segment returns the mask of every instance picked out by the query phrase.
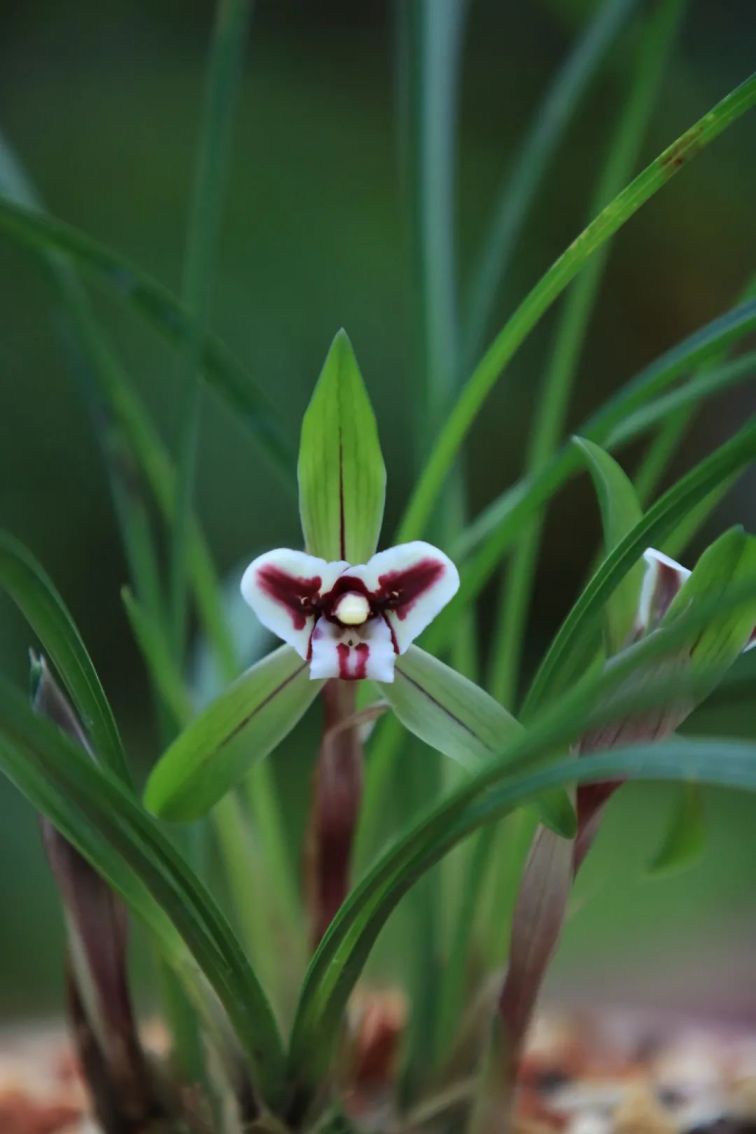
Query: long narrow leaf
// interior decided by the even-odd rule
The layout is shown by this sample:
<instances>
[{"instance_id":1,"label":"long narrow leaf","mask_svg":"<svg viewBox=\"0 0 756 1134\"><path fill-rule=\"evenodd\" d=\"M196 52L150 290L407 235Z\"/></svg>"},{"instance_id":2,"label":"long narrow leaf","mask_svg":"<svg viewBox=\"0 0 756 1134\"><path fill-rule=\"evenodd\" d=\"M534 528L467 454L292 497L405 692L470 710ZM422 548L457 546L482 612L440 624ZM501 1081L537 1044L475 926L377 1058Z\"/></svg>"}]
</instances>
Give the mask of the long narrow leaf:
<instances>
[{"instance_id":1,"label":"long narrow leaf","mask_svg":"<svg viewBox=\"0 0 756 1134\"><path fill-rule=\"evenodd\" d=\"M52 250L68 255L82 268L102 278L162 335L172 342L183 343L197 337L200 359L206 379L250 428L272 463L290 483L294 462L293 451L283 436L266 397L247 371L216 335L202 332L179 300L163 285L123 257L71 226L0 199L0 231L24 245L44 255Z\"/></svg>"},{"instance_id":2,"label":"long narrow leaf","mask_svg":"<svg viewBox=\"0 0 756 1134\"><path fill-rule=\"evenodd\" d=\"M522 479L505 492L468 527L462 538L451 550L455 560L466 559L460 590L451 604L435 621L426 634L423 645L432 652L438 652L455 632L458 609L468 603L478 594L525 523L582 465L573 444L567 444L539 474ZM645 368L577 429L580 434L599 444L605 444L610 431L627 415L661 392L686 370L695 368L756 329L756 301L749 301L727 312L691 335Z\"/></svg>"},{"instance_id":3,"label":"long narrow leaf","mask_svg":"<svg viewBox=\"0 0 756 1134\"><path fill-rule=\"evenodd\" d=\"M598 249L565 296L548 362L540 384L526 459L528 472L536 472L545 467L559 444L588 328L611 248L609 240ZM684 0L663 0L646 17L637 57L627 78L628 93L612 127L610 144L588 210L589 219L619 192L633 171L681 16ZM491 691L506 704L516 704L522 648L530 607L544 517L538 515L518 539L502 584L491 671Z\"/></svg>"},{"instance_id":4,"label":"long narrow leaf","mask_svg":"<svg viewBox=\"0 0 756 1134\"><path fill-rule=\"evenodd\" d=\"M731 439L693 469L662 496L605 559L588 583L559 630L536 674L524 708L525 714L531 714L543 700L568 684L580 646L590 635L604 603L635 564L647 546L658 543L703 499L738 470L744 470L756 457L756 416Z\"/></svg>"},{"instance_id":5,"label":"long narrow leaf","mask_svg":"<svg viewBox=\"0 0 756 1134\"><path fill-rule=\"evenodd\" d=\"M507 276L514 250L546 170L585 91L629 16L638 5L636 0L607 0L598 6L596 13L555 76L534 114L522 147L502 181L489 224L486 228L476 272L470 288L466 317L466 358L472 362L478 356L491 318L500 280Z\"/></svg>"},{"instance_id":6,"label":"long narrow leaf","mask_svg":"<svg viewBox=\"0 0 756 1134\"><path fill-rule=\"evenodd\" d=\"M530 332L591 256L637 212L639 208L722 132L756 103L756 79L754 75L732 91L695 123L652 162L601 212L557 260L523 301L487 351L463 389L439 436L403 517L397 539L416 538L421 534L431 515L439 493L465 436L502 371Z\"/></svg>"},{"instance_id":7,"label":"long narrow leaf","mask_svg":"<svg viewBox=\"0 0 756 1134\"><path fill-rule=\"evenodd\" d=\"M175 474L170 457L104 331L96 319L84 287L73 266L52 247L43 256L70 322L76 349L76 371L84 378L85 394L99 428L97 432L112 485L114 501L134 582L138 584L140 600L146 603L154 618L162 616L162 599L158 590L156 549L149 530L142 494L133 490L139 473L165 519L172 523L175 506ZM212 561L196 520L189 541L190 568L200 617L217 654L221 666L235 674L236 660L218 598L219 592ZM0 132L0 192L15 203L36 212L44 212L43 202L4 136Z\"/></svg>"},{"instance_id":8,"label":"long narrow leaf","mask_svg":"<svg viewBox=\"0 0 756 1134\"><path fill-rule=\"evenodd\" d=\"M575 442L583 455L594 483L601 513L605 547L607 555L642 519L642 511L633 485L619 464L601 448L588 440L576 437ZM616 653L625 645L631 632L637 608L645 568L640 561L628 573L607 601L604 619L609 656Z\"/></svg>"},{"instance_id":9,"label":"long narrow leaf","mask_svg":"<svg viewBox=\"0 0 756 1134\"><path fill-rule=\"evenodd\" d=\"M597 677L588 677L542 714L532 728L418 821L375 864L343 906L313 958L304 985L292 1035L289 1059L289 1078L295 1114L306 1103L337 1034L342 1011L376 937L398 900L431 865L481 825L494 821L549 787L642 776L653 779L685 779L753 788L756 783L755 745L721 741L672 741L661 744L642 744L628 750L570 760L528 776L520 770L572 744L584 731L679 696L682 688L677 681L656 682L651 688L624 692L629 674L678 648L697 629L711 624L712 619L753 604L756 589L752 581L724 600L721 596L681 615L664 633L653 634L617 660L617 664Z\"/></svg>"},{"instance_id":10,"label":"long narrow leaf","mask_svg":"<svg viewBox=\"0 0 756 1134\"><path fill-rule=\"evenodd\" d=\"M496 820L549 789L568 785L632 778L660 781L694 779L700 783L756 790L756 744L726 740L694 740L690 739L638 746L560 763L530 775L517 775L464 810L446 804L386 853L343 906L309 967L292 1036L289 1063L289 1083L296 1102L313 1088L329 1056L346 1001L380 929L404 893L439 859L472 832Z\"/></svg>"},{"instance_id":11,"label":"long narrow leaf","mask_svg":"<svg viewBox=\"0 0 756 1134\"><path fill-rule=\"evenodd\" d=\"M234 1025L263 1096L273 1104L278 1098L281 1086L282 1049L269 1004L234 935L209 893L178 855L152 819L110 773L97 768L86 755L53 726L35 716L20 694L0 681L0 759L4 772L124 899L136 915L145 921L165 948L168 960L177 968L196 999L198 992L196 967L186 965L187 949L214 989Z\"/></svg>"},{"instance_id":12,"label":"long narrow leaf","mask_svg":"<svg viewBox=\"0 0 756 1134\"><path fill-rule=\"evenodd\" d=\"M577 427L578 434L606 447L615 429L653 399L664 392L681 375L702 365L756 330L756 299L739 304L700 328L657 358L624 384L621 389ZM508 546L523 519L527 517L580 467L580 461L572 446L564 446L541 474L518 482L490 504L467 529L453 553L457 558L466 557L482 543L480 561L500 554ZM639 434L626 433L621 439L623 443Z\"/></svg>"},{"instance_id":13,"label":"long narrow leaf","mask_svg":"<svg viewBox=\"0 0 756 1134\"><path fill-rule=\"evenodd\" d=\"M247 29L251 11L251 0L218 0L207 67L199 140L196 151L194 184L187 230L181 292L181 298L189 316L195 323L195 333L185 342L182 361L183 377L181 402L178 415L179 430L176 503L171 535L171 626L175 654L183 660L187 613L189 550L192 526L192 501L199 436L202 386L199 370L199 337L207 328L212 268L215 256L231 143L232 124L242 78Z\"/></svg>"},{"instance_id":14,"label":"long narrow leaf","mask_svg":"<svg viewBox=\"0 0 756 1134\"><path fill-rule=\"evenodd\" d=\"M126 783L130 783L130 776L123 747L113 714L91 658L69 611L54 585L35 558L22 544L6 533L0 532L0 584L17 605L53 662L79 714L96 756Z\"/></svg>"}]
</instances>

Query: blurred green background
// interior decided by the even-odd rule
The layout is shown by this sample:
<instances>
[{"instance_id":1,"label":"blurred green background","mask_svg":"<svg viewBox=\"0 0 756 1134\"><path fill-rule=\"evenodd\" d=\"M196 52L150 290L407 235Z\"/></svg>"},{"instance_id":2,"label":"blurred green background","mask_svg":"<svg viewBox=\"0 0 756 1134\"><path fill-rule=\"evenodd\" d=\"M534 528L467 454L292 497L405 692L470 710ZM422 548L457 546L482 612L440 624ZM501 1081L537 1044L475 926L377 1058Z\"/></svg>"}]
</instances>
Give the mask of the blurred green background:
<instances>
[{"instance_id":1,"label":"blurred green background","mask_svg":"<svg viewBox=\"0 0 756 1134\"><path fill-rule=\"evenodd\" d=\"M292 442L330 339L339 325L348 328L376 407L389 474L388 531L406 498L415 466L411 408L406 397L412 366L412 275L395 116L393 7L383 2L260 0L254 14L212 304L212 324L256 374L280 413ZM54 214L79 226L177 289L212 5L194 0L71 2L4 0L0 8L0 122ZM127 575L92 424L77 386L46 280L28 255L0 237L0 522L29 544L53 576L79 622L126 734L147 762L156 755L146 683L118 596ZM673 796L668 789L631 787L619 795L580 886L554 978L562 992L602 989L611 996L720 1009L738 1015L756 1011L756 980L747 981L749 947L756 943L756 804L716 792L706 796L710 838L706 859L680 878L644 879ZM756 179L756 126L752 117L738 124L634 219L617 238L592 326L570 419L572 423L654 356L730 306L756 264L753 204ZM541 0L526 5L471 0L464 52L457 209L462 280L469 277L494 192L548 82L592 8L582 0ZM31 811L4 781L0 792L0 1016L59 1004L61 920ZM264 547L299 543L297 512L244 430L214 396L205 397L198 488L199 509L218 562L225 573ZM536 203L492 328L578 231L622 97L635 36L631 25L596 79ZM649 159L750 71L756 42L756 9L750 0L691 1L644 147ZM468 444L471 510L475 512L518 474L539 371L550 347L554 320L547 318L500 382ZM529 643L532 662L574 597L597 542L598 524L593 497L583 479L567 487L549 517ZM178 369L174 355L110 296L98 293L98 308L170 446L175 444ZM676 467L686 467L730 433L754 404L753 387L740 387L699 414ZM694 728L756 735L756 657L742 661L738 685L699 715ZM0 603L0 667L24 683L28 630L5 600ZM709 536L736 519L756 530L755 476L741 480L709 527ZM286 765L286 782L307 785L307 731Z\"/></svg>"}]
</instances>

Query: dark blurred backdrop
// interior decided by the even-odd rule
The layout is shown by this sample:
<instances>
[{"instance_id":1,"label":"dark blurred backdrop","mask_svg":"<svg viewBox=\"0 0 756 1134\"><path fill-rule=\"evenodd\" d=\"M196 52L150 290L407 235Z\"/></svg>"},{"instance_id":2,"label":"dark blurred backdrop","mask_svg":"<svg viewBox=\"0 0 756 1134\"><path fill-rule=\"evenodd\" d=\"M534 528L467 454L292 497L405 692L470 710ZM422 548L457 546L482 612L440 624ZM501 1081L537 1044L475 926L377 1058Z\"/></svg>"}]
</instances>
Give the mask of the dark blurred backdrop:
<instances>
[{"instance_id":1,"label":"dark blurred backdrop","mask_svg":"<svg viewBox=\"0 0 756 1134\"><path fill-rule=\"evenodd\" d=\"M393 8L386 2L259 0L254 14L212 305L212 324L256 374L280 411L292 441L331 336L343 324L350 333L376 406L390 478L389 526L407 497L414 461L409 408L403 395L412 363L409 249L394 117ZM114 247L177 289L212 4L201 2L2 0L0 7L0 121L53 213ZM155 754L143 674L118 597L126 572L93 430L68 364L46 281L28 255L0 237L0 523L25 540L45 564L73 609L127 733L149 755ZM652 357L731 305L755 267L756 128L752 117L740 122L645 208L617 238L585 350L571 424ZM662 984L674 970L685 987L700 986L698 956L710 975L725 953L734 965L754 936L753 802L710 796L711 845L705 861L680 879L647 883L642 877L670 797L663 789L632 788L619 799L603 837L608 853L589 865L559 965L563 981L578 983L586 970L613 972L618 955L626 975L651 966ZM583 0L541 0L527 4L471 0L464 54L458 212L460 262L466 279L496 187L547 83L594 5ZM30 811L4 781L0 788L0 995L9 1012L45 1006L58 991L59 919ZM264 546L298 544L298 518L247 434L214 397L204 400L198 504L218 561L225 571ZM495 321L498 327L517 299L577 232L623 95L633 29L618 42L593 86L537 202ZM756 40L756 8L750 0L692 0L643 149L649 159L752 69ZM468 447L474 512L518 473L539 369L549 350L554 320L546 319L496 389ZM578 588L598 533L595 505L586 484L575 482L551 512L529 648L535 656ZM171 351L107 295L98 294L98 307L170 445L174 442L177 367ZM731 432L754 402L753 387L742 387L699 415L676 467L685 467ZM0 666L23 683L29 632L4 599L0 605ZM756 713L742 694L713 706L704 727L756 730ZM711 525L709 534L736 518L756 529L753 475L742 480Z\"/></svg>"}]
</instances>

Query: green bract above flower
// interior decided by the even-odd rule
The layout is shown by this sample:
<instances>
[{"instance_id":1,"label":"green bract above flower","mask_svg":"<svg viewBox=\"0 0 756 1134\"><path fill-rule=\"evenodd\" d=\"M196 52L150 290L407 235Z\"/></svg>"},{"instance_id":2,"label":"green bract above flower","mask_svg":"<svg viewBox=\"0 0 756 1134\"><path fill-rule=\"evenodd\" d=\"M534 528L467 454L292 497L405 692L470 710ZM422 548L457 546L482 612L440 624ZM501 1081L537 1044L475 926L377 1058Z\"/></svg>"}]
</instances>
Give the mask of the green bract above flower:
<instances>
[{"instance_id":1,"label":"green bract above flower","mask_svg":"<svg viewBox=\"0 0 756 1134\"><path fill-rule=\"evenodd\" d=\"M278 549L259 556L245 571L241 586L243 596L263 624L292 647L310 664L310 678L370 679L384 683L393 682L395 658L404 652L455 594L459 585L458 571L448 557L427 542L415 541L374 554L366 564L353 566L342 560L330 562L296 550Z\"/></svg>"}]
</instances>

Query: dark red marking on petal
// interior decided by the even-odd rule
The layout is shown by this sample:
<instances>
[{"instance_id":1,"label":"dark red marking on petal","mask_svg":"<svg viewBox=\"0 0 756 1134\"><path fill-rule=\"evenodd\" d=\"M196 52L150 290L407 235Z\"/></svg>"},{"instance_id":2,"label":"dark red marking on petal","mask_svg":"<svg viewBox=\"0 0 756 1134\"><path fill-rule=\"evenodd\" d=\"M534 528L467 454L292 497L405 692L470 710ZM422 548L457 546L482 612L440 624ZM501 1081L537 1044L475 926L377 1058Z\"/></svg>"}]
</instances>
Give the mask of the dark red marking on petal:
<instances>
[{"instance_id":1,"label":"dark red marking on petal","mask_svg":"<svg viewBox=\"0 0 756 1134\"><path fill-rule=\"evenodd\" d=\"M444 563L429 557L404 570L389 572L379 577L380 590L375 597L376 605L383 611L389 610L394 612L400 620L404 620L420 597L437 583L445 571Z\"/></svg>"},{"instance_id":2,"label":"dark red marking on petal","mask_svg":"<svg viewBox=\"0 0 756 1134\"><path fill-rule=\"evenodd\" d=\"M680 589L682 584L679 572L669 565L658 560L658 571L651 599L650 614L654 624L647 629L652 629L663 618Z\"/></svg>"},{"instance_id":3,"label":"dark red marking on petal","mask_svg":"<svg viewBox=\"0 0 756 1134\"><path fill-rule=\"evenodd\" d=\"M300 630L304 628L308 617L317 612L320 589L322 584L322 577L303 578L291 575L272 565L267 565L260 568L257 573L257 580L260 587L267 596L285 608L290 615L295 629Z\"/></svg>"},{"instance_id":4,"label":"dark red marking on petal","mask_svg":"<svg viewBox=\"0 0 756 1134\"><path fill-rule=\"evenodd\" d=\"M331 590L322 599L323 606L327 608L335 605L337 601L344 593L353 592L365 595L369 599L372 597L366 585L362 579L351 576L346 572L337 578Z\"/></svg>"},{"instance_id":5,"label":"dark red marking on petal","mask_svg":"<svg viewBox=\"0 0 756 1134\"><path fill-rule=\"evenodd\" d=\"M343 642L337 644L337 651L339 666L339 677L343 680L361 680L366 678L370 649L368 643L360 642L354 648ZM354 664L350 667L352 660Z\"/></svg>"},{"instance_id":6,"label":"dark red marking on petal","mask_svg":"<svg viewBox=\"0 0 756 1134\"><path fill-rule=\"evenodd\" d=\"M753 645L756 641L756 627L754 627L753 631L752 631L745 648L747 649Z\"/></svg>"},{"instance_id":7,"label":"dark red marking on petal","mask_svg":"<svg viewBox=\"0 0 756 1134\"><path fill-rule=\"evenodd\" d=\"M392 645L394 653L398 655L400 653L399 646L395 631L387 614L384 611L381 615L390 633Z\"/></svg>"},{"instance_id":8,"label":"dark red marking on petal","mask_svg":"<svg viewBox=\"0 0 756 1134\"><path fill-rule=\"evenodd\" d=\"M374 617L375 613L373 596L368 590L363 580L346 575L342 575L336 580L332 589L320 599L319 609L327 620L338 625L342 625L334 613L340 598L345 594L350 592L364 596L368 601L370 608L370 617Z\"/></svg>"},{"instance_id":9,"label":"dark red marking on petal","mask_svg":"<svg viewBox=\"0 0 756 1134\"><path fill-rule=\"evenodd\" d=\"M360 680L366 678L368 659L369 661L370 648L367 643L362 642L355 647L356 659L354 678Z\"/></svg>"},{"instance_id":10,"label":"dark red marking on petal","mask_svg":"<svg viewBox=\"0 0 756 1134\"><path fill-rule=\"evenodd\" d=\"M313 639L314 638L317 625L317 617L313 622L308 639L306 659L309 663L312 659L312 655Z\"/></svg>"}]
</instances>

